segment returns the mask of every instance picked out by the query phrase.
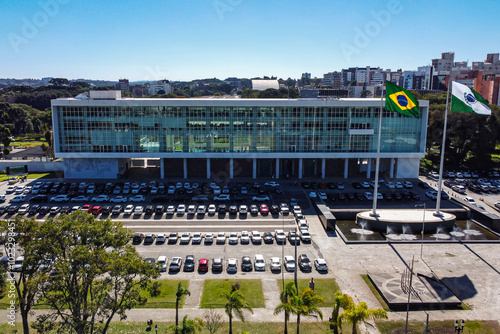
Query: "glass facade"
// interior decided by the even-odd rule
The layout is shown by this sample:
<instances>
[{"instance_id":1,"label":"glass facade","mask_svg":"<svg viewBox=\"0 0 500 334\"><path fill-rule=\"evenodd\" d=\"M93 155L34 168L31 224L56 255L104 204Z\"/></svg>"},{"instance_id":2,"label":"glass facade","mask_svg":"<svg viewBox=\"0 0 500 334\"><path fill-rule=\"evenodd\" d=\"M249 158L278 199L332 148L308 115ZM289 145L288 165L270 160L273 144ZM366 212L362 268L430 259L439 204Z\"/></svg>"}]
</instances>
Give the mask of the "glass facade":
<instances>
[{"instance_id":1,"label":"glass facade","mask_svg":"<svg viewBox=\"0 0 500 334\"><path fill-rule=\"evenodd\" d=\"M323 153L346 152L376 152L379 127L379 107L283 106L243 106L236 102L231 106L170 106L119 106L110 106L54 105L55 121L58 131L60 153L81 152L129 152L133 153L206 152L261 152L265 153L282 152L314 152ZM382 141L381 152L396 152L415 153L421 151L422 120L384 111L382 125Z\"/></svg>"}]
</instances>

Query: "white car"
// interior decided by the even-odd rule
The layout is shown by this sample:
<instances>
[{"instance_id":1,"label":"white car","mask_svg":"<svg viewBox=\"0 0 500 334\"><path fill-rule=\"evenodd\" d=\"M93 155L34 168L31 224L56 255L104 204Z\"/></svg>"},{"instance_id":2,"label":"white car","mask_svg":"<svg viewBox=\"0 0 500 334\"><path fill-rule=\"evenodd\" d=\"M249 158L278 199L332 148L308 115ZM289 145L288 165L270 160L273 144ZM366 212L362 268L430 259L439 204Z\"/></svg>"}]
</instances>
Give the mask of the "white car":
<instances>
[{"instance_id":1,"label":"white car","mask_svg":"<svg viewBox=\"0 0 500 334\"><path fill-rule=\"evenodd\" d=\"M465 198L464 196L464 201L469 204L472 205L477 206L477 205L476 201L471 197L467 196Z\"/></svg>"},{"instance_id":2,"label":"white car","mask_svg":"<svg viewBox=\"0 0 500 334\"><path fill-rule=\"evenodd\" d=\"M288 255L284 257L284 263L285 269L290 272L296 271L295 270L295 261L293 257L293 256Z\"/></svg>"},{"instance_id":3,"label":"white car","mask_svg":"<svg viewBox=\"0 0 500 334\"><path fill-rule=\"evenodd\" d=\"M231 273L236 273L238 268L238 260L235 258L229 258L227 261L227 263L226 272Z\"/></svg>"},{"instance_id":4,"label":"white car","mask_svg":"<svg viewBox=\"0 0 500 334\"><path fill-rule=\"evenodd\" d=\"M230 201L230 195L228 194L222 194L218 196L216 196L214 197L214 201Z\"/></svg>"},{"instance_id":5,"label":"white car","mask_svg":"<svg viewBox=\"0 0 500 334\"><path fill-rule=\"evenodd\" d=\"M135 205L127 205L124 210L124 215L131 215L133 212L135 207L133 206Z\"/></svg>"},{"instance_id":6,"label":"white car","mask_svg":"<svg viewBox=\"0 0 500 334\"><path fill-rule=\"evenodd\" d=\"M129 201L134 202L141 202L145 201L145 197L142 195L138 195L131 197L129 200Z\"/></svg>"},{"instance_id":7,"label":"white car","mask_svg":"<svg viewBox=\"0 0 500 334\"><path fill-rule=\"evenodd\" d=\"M194 244L200 244L202 239L202 234L199 232L194 232L193 234L191 243Z\"/></svg>"},{"instance_id":8,"label":"white car","mask_svg":"<svg viewBox=\"0 0 500 334\"><path fill-rule=\"evenodd\" d=\"M317 196L316 192L309 192L308 197L312 199L312 198L316 198Z\"/></svg>"},{"instance_id":9,"label":"white car","mask_svg":"<svg viewBox=\"0 0 500 334\"><path fill-rule=\"evenodd\" d=\"M241 216L241 214L246 215L248 213L248 209L247 205L240 205L239 208L239 212Z\"/></svg>"},{"instance_id":10,"label":"white car","mask_svg":"<svg viewBox=\"0 0 500 334\"><path fill-rule=\"evenodd\" d=\"M437 199L437 192L435 191L427 191L426 194L427 197L434 200Z\"/></svg>"},{"instance_id":11,"label":"white car","mask_svg":"<svg viewBox=\"0 0 500 334\"><path fill-rule=\"evenodd\" d=\"M273 272L281 272L281 258L277 257L271 257L270 262L270 270Z\"/></svg>"},{"instance_id":12,"label":"white car","mask_svg":"<svg viewBox=\"0 0 500 334\"><path fill-rule=\"evenodd\" d=\"M240 243L243 244L249 244L250 239L248 231L242 231L240 237Z\"/></svg>"},{"instance_id":13,"label":"white car","mask_svg":"<svg viewBox=\"0 0 500 334\"><path fill-rule=\"evenodd\" d=\"M173 215L175 213L176 209L174 205L170 205L168 206L166 211L167 215Z\"/></svg>"},{"instance_id":14,"label":"white car","mask_svg":"<svg viewBox=\"0 0 500 334\"><path fill-rule=\"evenodd\" d=\"M123 202L123 203L127 202L127 197L125 196L117 196L112 198L108 201L115 203L119 203Z\"/></svg>"},{"instance_id":15,"label":"white car","mask_svg":"<svg viewBox=\"0 0 500 334\"><path fill-rule=\"evenodd\" d=\"M180 240L180 244L189 244L190 239L191 241L191 236L189 232L184 232L181 236Z\"/></svg>"},{"instance_id":16,"label":"white car","mask_svg":"<svg viewBox=\"0 0 500 334\"><path fill-rule=\"evenodd\" d=\"M370 183L366 181L364 181L360 183L362 188L370 188Z\"/></svg>"},{"instance_id":17,"label":"white car","mask_svg":"<svg viewBox=\"0 0 500 334\"><path fill-rule=\"evenodd\" d=\"M167 270L167 266L168 258L165 256L159 256L156 263L160 269L161 272L166 272Z\"/></svg>"},{"instance_id":18,"label":"white car","mask_svg":"<svg viewBox=\"0 0 500 334\"><path fill-rule=\"evenodd\" d=\"M14 193L17 187L18 186L8 186L6 190L6 194L9 194Z\"/></svg>"},{"instance_id":19,"label":"white car","mask_svg":"<svg viewBox=\"0 0 500 334\"><path fill-rule=\"evenodd\" d=\"M216 211L216 207L215 204L210 204L208 208L208 214L211 215L215 215Z\"/></svg>"},{"instance_id":20,"label":"white car","mask_svg":"<svg viewBox=\"0 0 500 334\"><path fill-rule=\"evenodd\" d=\"M301 230L299 233L300 238L302 242L311 242L311 236L308 230L306 228L305 230Z\"/></svg>"},{"instance_id":21,"label":"white car","mask_svg":"<svg viewBox=\"0 0 500 334\"><path fill-rule=\"evenodd\" d=\"M177 208L177 214L180 215L184 215L186 211L186 206L183 204L179 204Z\"/></svg>"},{"instance_id":22,"label":"white car","mask_svg":"<svg viewBox=\"0 0 500 334\"><path fill-rule=\"evenodd\" d=\"M262 202L266 201L270 201L270 198L269 197L264 195L259 195L261 196L254 196L252 197L252 201Z\"/></svg>"},{"instance_id":23,"label":"white car","mask_svg":"<svg viewBox=\"0 0 500 334\"><path fill-rule=\"evenodd\" d=\"M229 240L229 244L234 244L232 245L238 244L239 238L238 233L236 232L230 232L228 240Z\"/></svg>"},{"instance_id":24,"label":"white car","mask_svg":"<svg viewBox=\"0 0 500 334\"><path fill-rule=\"evenodd\" d=\"M100 195L96 197L93 197L91 200L91 201L96 202L108 202L109 200L109 196L105 195Z\"/></svg>"},{"instance_id":25,"label":"white car","mask_svg":"<svg viewBox=\"0 0 500 334\"><path fill-rule=\"evenodd\" d=\"M252 231L252 243L257 244L261 244L262 242L262 237L260 233L261 232L256 231Z\"/></svg>"},{"instance_id":26,"label":"white car","mask_svg":"<svg viewBox=\"0 0 500 334\"><path fill-rule=\"evenodd\" d=\"M70 200L73 202L85 202L89 200L89 198L82 195L75 197Z\"/></svg>"},{"instance_id":27,"label":"white car","mask_svg":"<svg viewBox=\"0 0 500 334\"><path fill-rule=\"evenodd\" d=\"M403 184L402 183L398 181L398 182L395 183L396 188L399 189L403 189Z\"/></svg>"},{"instance_id":28,"label":"white car","mask_svg":"<svg viewBox=\"0 0 500 334\"><path fill-rule=\"evenodd\" d=\"M404 185L405 188L413 188L413 184L409 181L404 181L403 185Z\"/></svg>"},{"instance_id":29,"label":"white car","mask_svg":"<svg viewBox=\"0 0 500 334\"><path fill-rule=\"evenodd\" d=\"M58 195L56 196L51 198L50 201L51 202L67 202L69 201L69 197L66 195Z\"/></svg>"},{"instance_id":30,"label":"white car","mask_svg":"<svg viewBox=\"0 0 500 334\"><path fill-rule=\"evenodd\" d=\"M26 198L27 198L26 195L18 195L14 197L10 200L10 203L16 203L25 202Z\"/></svg>"},{"instance_id":31,"label":"white car","mask_svg":"<svg viewBox=\"0 0 500 334\"><path fill-rule=\"evenodd\" d=\"M320 272L324 272L328 271L328 267L326 261L322 258L319 258L315 259L314 263L316 270Z\"/></svg>"},{"instance_id":32,"label":"white car","mask_svg":"<svg viewBox=\"0 0 500 334\"><path fill-rule=\"evenodd\" d=\"M25 187L26 186L18 186L15 191L15 194L18 195L19 195L23 194Z\"/></svg>"},{"instance_id":33,"label":"white car","mask_svg":"<svg viewBox=\"0 0 500 334\"><path fill-rule=\"evenodd\" d=\"M171 195L174 194L175 194L175 190L176 190L175 186L169 186L167 193Z\"/></svg>"},{"instance_id":34,"label":"white car","mask_svg":"<svg viewBox=\"0 0 500 334\"><path fill-rule=\"evenodd\" d=\"M93 194L95 191L95 184L90 184L87 189L86 193L89 194Z\"/></svg>"},{"instance_id":35,"label":"white car","mask_svg":"<svg viewBox=\"0 0 500 334\"><path fill-rule=\"evenodd\" d=\"M206 210L206 206L204 205L199 205L197 209L197 213L200 214L205 214L207 209Z\"/></svg>"},{"instance_id":36,"label":"white car","mask_svg":"<svg viewBox=\"0 0 500 334\"><path fill-rule=\"evenodd\" d=\"M32 187L30 186L26 186L24 189L23 194L30 194L32 190Z\"/></svg>"},{"instance_id":37,"label":"white car","mask_svg":"<svg viewBox=\"0 0 500 334\"><path fill-rule=\"evenodd\" d=\"M326 193L322 192L319 192L318 195L319 198L323 200L326 200L327 198L327 197Z\"/></svg>"},{"instance_id":38,"label":"white car","mask_svg":"<svg viewBox=\"0 0 500 334\"><path fill-rule=\"evenodd\" d=\"M395 189L396 187L396 185L392 182L389 182L385 183L387 188L391 189Z\"/></svg>"},{"instance_id":39,"label":"white car","mask_svg":"<svg viewBox=\"0 0 500 334\"><path fill-rule=\"evenodd\" d=\"M187 209L187 213L190 214L195 214L196 212L196 205L189 205Z\"/></svg>"},{"instance_id":40,"label":"white car","mask_svg":"<svg viewBox=\"0 0 500 334\"><path fill-rule=\"evenodd\" d=\"M23 215L27 213L29 211L30 207L30 205L28 204L24 204L22 205L21 205L18 211L19 216L20 215Z\"/></svg>"},{"instance_id":41,"label":"white car","mask_svg":"<svg viewBox=\"0 0 500 334\"><path fill-rule=\"evenodd\" d=\"M138 216L142 215L142 214L144 210L145 209L141 206L136 206L138 207L135 207L134 211L134 215L138 215Z\"/></svg>"},{"instance_id":42,"label":"white car","mask_svg":"<svg viewBox=\"0 0 500 334\"><path fill-rule=\"evenodd\" d=\"M219 244L225 244L226 239L225 232L219 232L216 239L216 243Z\"/></svg>"},{"instance_id":43,"label":"white car","mask_svg":"<svg viewBox=\"0 0 500 334\"><path fill-rule=\"evenodd\" d=\"M255 271L265 271L265 261L263 255L259 254L256 254L254 257L254 267Z\"/></svg>"}]
</instances>

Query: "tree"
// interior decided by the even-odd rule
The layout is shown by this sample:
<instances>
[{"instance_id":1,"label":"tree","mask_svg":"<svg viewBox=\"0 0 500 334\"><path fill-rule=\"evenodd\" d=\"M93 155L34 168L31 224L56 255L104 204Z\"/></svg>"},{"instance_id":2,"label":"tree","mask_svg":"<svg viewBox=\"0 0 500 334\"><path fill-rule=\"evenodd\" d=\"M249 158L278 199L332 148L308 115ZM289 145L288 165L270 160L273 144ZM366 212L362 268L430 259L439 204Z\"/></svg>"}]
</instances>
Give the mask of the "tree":
<instances>
[{"instance_id":1,"label":"tree","mask_svg":"<svg viewBox=\"0 0 500 334\"><path fill-rule=\"evenodd\" d=\"M208 330L210 334L214 334L220 329L224 326L225 321L222 318L221 314L220 314L213 309L209 309L204 315L203 319L204 323L204 327Z\"/></svg>"},{"instance_id":2,"label":"tree","mask_svg":"<svg viewBox=\"0 0 500 334\"><path fill-rule=\"evenodd\" d=\"M299 334L300 328L300 322L301 316L305 316L318 315L323 320L323 315L320 309L319 310L319 305L323 304L324 302L323 298L315 293L312 289L306 288L301 294L291 299L294 307L294 313L297 317L297 322L296 333Z\"/></svg>"},{"instance_id":3,"label":"tree","mask_svg":"<svg viewBox=\"0 0 500 334\"><path fill-rule=\"evenodd\" d=\"M233 311L237 318L244 322L245 322L243 311L244 309L248 310L252 313L254 312L250 303L248 303L246 299L239 289L240 287L238 283L232 285L231 293L222 293L222 296L226 298L227 302L225 305L225 311L229 318L229 334L232 334L232 325Z\"/></svg>"},{"instance_id":4,"label":"tree","mask_svg":"<svg viewBox=\"0 0 500 334\"><path fill-rule=\"evenodd\" d=\"M188 315L185 315L183 319L181 327L179 327L176 325L170 325L169 328L174 329L176 333L183 334L193 334L199 331L203 328L203 322L200 318L196 318L192 320L188 319Z\"/></svg>"},{"instance_id":5,"label":"tree","mask_svg":"<svg viewBox=\"0 0 500 334\"><path fill-rule=\"evenodd\" d=\"M384 310L379 308L373 309L369 309L367 304L365 302L361 302L357 305L353 303L350 307L342 312L340 316L343 320L353 324L352 331L353 334L357 334L357 323L361 321L365 321L369 319L387 319L387 312Z\"/></svg>"},{"instance_id":6,"label":"tree","mask_svg":"<svg viewBox=\"0 0 500 334\"><path fill-rule=\"evenodd\" d=\"M277 315L284 311L285 318L285 322L284 333L287 334L288 330L287 325L289 320L290 314L294 314L294 306L292 302L293 298L297 298L297 291L295 287L295 283L292 281L285 285L284 289L280 295L280 299L281 303L276 307L274 311L274 315Z\"/></svg>"},{"instance_id":7,"label":"tree","mask_svg":"<svg viewBox=\"0 0 500 334\"><path fill-rule=\"evenodd\" d=\"M339 334L339 329L342 330L342 319L340 316L340 310L342 309L344 310L350 308L353 304L352 297L346 294L342 294L340 291L336 291L334 299L334 306L332 312L331 320L331 324L333 328L334 334Z\"/></svg>"},{"instance_id":8,"label":"tree","mask_svg":"<svg viewBox=\"0 0 500 334\"><path fill-rule=\"evenodd\" d=\"M178 316L179 304L183 297L187 295L191 295L190 291L182 286L182 282L179 282L178 287L176 293L176 317L175 315L176 323L176 328L178 327ZM178 334L178 330L176 329L176 334Z\"/></svg>"},{"instance_id":9,"label":"tree","mask_svg":"<svg viewBox=\"0 0 500 334\"><path fill-rule=\"evenodd\" d=\"M6 241L4 244L6 256L16 258L15 249L11 246L18 242L19 248L23 250L24 259L22 268L18 275L13 275L11 270L8 270L9 279L14 283L17 303L17 307L21 316L23 328L23 333L29 334L30 329L28 319L29 313L38 302L41 296L40 290L48 278L48 253L49 247L42 238L43 234L42 224L33 218L27 219L17 216L16 218L8 221L2 221L0 225L3 233L6 233ZM18 233L17 238L13 233Z\"/></svg>"},{"instance_id":10,"label":"tree","mask_svg":"<svg viewBox=\"0 0 500 334\"><path fill-rule=\"evenodd\" d=\"M65 78L52 78L49 82L49 83L54 85L57 86L69 85L69 80Z\"/></svg>"},{"instance_id":11,"label":"tree","mask_svg":"<svg viewBox=\"0 0 500 334\"><path fill-rule=\"evenodd\" d=\"M133 246L127 243L131 236L131 231L124 229L122 223L109 220L97 220L91 215L80 211L45 221L41 228L43 244L50 249L45 253L52 262L50 266L53 273L41 290L44 302L52 309L50 317L36 320L57 323L61 331L71 331L79 334L88 333L106 333L114 316L119 315L121 320L126 319L125 311L144 304L147 300L139 294L142 289L146 289L152 278L159 277L159 269L146 263Z\"/></svg>"},{"instance_id":12,"label":"tree","mask_svg":"<svg viewBox=\"0 0 500 334\"><path fill-rule=\"evenodd\" d=\"M360 97L363 98L365 98L372 95L372 92L369 90L362 90L360 93Z\"/></svg>"}]
</instances>

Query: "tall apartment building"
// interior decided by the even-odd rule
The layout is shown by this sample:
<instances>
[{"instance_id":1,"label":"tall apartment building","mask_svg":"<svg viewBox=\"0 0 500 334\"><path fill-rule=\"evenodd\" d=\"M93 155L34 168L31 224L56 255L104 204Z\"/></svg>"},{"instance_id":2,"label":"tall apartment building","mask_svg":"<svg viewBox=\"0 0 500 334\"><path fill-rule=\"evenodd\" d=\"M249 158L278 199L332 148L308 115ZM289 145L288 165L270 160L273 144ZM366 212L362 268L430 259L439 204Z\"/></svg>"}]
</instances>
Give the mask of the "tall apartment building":
<instances>
[{"instance_id":1,"label":"tall apartment building","mask_svg":"<svg viewBox=\"0 0 500 334\"><path fill-rule=\"evenodd\" d=\"M129 80L127 79L119 79L119 81L116 85L116 88L117 90L129 92L130 90Z\"/></svg>"},{"instance_id":2,"label":"tall apartment building","mask_svg":"<svg viewBox=\"0 0 500 334\"><path fill-rule=\"evenodd\" d=\"M336 72L330 72L323 75L322 85L325 86L330 86L335 89L338 89L342 87L342 73L340 72L334 71Z\"/></svg>"}]
</instances>

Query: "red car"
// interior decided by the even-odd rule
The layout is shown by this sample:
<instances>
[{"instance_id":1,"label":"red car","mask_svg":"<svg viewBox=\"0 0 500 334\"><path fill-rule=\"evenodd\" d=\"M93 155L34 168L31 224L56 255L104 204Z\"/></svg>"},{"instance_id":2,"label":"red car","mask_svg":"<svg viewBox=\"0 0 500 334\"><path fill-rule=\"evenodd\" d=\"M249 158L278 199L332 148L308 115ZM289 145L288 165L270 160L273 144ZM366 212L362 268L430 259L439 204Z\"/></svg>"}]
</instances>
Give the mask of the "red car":
<instances>
[{"instance_id":1,"label":"red car","mask_svg":"<svg viewBox=\"0 0 500 334\"><path fill-rule=\"evenodd\" d=\"M89 204L84 204L86 205L83 205L81 209L83 211L87 211L85 212L91 213L92 208L93 206Z\"/></svg>"},{"instance_id":2,"label":"red car","mask_svg":"<svg viewBox=\"0 0 500 334\"><path fill-rule=\"evenodd\" d=\"M94 206L90 209L89 213L90 213L96 216L101 213L102 213L103 208L100 206Z\"/></svg>"},{"instance_id":3,"label":"red car","mask_svg":"<svg viewBox=\"0 0 500 334\"><path fill-rule=\"evenodd\" d=\"M319 183L319 188L322 189L326 189L327 187L326 183L322 182Z\"/></svg>"},{"instance_id":4,"label":"red car","mask_svg":"<svg viewBox=\"0 0 500 334\"><path fill-rule=\"evenodd\" d=\"M269 213L269 209L267 205L265 204L261 204L260 207L260 212L263 213Z\"/></svg>"},{"instance_id":5,"label":"red car","mask_svg":"<svg viewBox=\"0 0 500 334\"><path fill-rule=\"evenodd\" d=\"M201 272L208 272L209 266L209 260L204 258L205 259L200 259L199 262L198 271Z\"/></svg>"}]
</instances>

